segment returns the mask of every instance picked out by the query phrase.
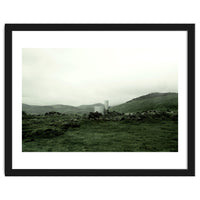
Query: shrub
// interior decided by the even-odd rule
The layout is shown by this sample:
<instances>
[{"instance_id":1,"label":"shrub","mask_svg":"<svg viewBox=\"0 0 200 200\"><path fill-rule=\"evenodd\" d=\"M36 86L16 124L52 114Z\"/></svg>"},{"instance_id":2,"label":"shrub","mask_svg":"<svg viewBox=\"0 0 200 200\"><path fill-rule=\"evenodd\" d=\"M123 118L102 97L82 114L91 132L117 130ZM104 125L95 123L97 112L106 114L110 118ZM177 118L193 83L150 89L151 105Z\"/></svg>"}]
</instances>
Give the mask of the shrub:
<instances>
[{"instance_id":1,"label":"shrub","mask_svg":"<svg viewBox=\"0 0 200 200\"><path fill-rule=\"evenodd\" d=\"M27 139L27 138L31 139L32 137L32 139L39 138L51 138L57 136L59 136L65 133L62 130L54 128L44 128L42 129L37 129L32 131L28 130L23 130L22 137L23 139Z\"/></svg>"}]
</instances>

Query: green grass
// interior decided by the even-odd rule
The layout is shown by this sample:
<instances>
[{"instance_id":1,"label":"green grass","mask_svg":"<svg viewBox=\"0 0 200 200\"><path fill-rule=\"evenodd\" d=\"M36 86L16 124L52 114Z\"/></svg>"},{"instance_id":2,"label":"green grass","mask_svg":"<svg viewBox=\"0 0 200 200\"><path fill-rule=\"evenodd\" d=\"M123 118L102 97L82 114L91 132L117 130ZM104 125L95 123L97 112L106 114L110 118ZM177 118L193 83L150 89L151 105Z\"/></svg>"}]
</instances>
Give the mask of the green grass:
<instances>
[{"instance_id":1,"label":"green grass","mask_svg":"<svg viewBox=\"0 0 200 200\"><path fill-rule=\"evenodd\" d=\"M62 135L48 138L42 137L35 137L33 140L23 139L22 145L22 152L178 152L178 125L177 121L165 120L159 120L139 122L133 121L92 121L86 120L81 122L80 128L71 128L62 132ZM49 128L60 130L62 123L66 120L64 116L59 116L55 118L51 117L38 117L30 119L23 119L23 131L27 132L31 134L39 129L41 130Z\"/></svg>"}]
</instances>

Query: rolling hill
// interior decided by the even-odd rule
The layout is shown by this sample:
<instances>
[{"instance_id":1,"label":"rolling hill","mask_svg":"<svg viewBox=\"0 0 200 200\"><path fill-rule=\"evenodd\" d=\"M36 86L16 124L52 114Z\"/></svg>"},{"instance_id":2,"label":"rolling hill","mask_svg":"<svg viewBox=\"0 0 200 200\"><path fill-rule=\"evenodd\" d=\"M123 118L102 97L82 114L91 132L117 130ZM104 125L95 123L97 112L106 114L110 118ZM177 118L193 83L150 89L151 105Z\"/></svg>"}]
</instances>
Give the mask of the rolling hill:
<instances>
[{"instance_id":1,"label":"rolling hill","mask_svg":"<svg viewBox=\"0 0 200 200\"><path fill-rule=\"evenodd\" d=\"M137 112L152 110L165 111L170 110L177 111L178 109L178 93L150 93L152 94L145 95L131 100L127 102L110 108L111 111L115 111L124 113Z\"/></svg>"},{"instance_id":2,"label":"rolling hill","mask_svg":"<svg viewBox=\"0 0 200 200\"><path fill-rule=\"evenodd\" d=\"M110 111L115 111L123 113L138 112L152 110L164 111L171 110L177 111L178 109L178 93L151 93L131 100L125 103L116 106L110 107ZM93 112L94 110L94 106L99 106L104 104L98 103L97 104L87 105L81 105L76 107L74 106L58 104L56 105L44 106L32 105L22 104L22 110L29 114L44 114L47 112L51 112L51 111L63 113L81 114L86 113Z\"/></svg>"},{"instance_id":3,"label":"rolling hill","mask_svg":"<svg viewBox=\"0 0 200 200\"><path fill-rule=\"evenodd\" d=\"M93 112L94 110L94 106L99 105L104 105L99 103L98 104L86 105L82 105L77 107L68 105L56 104L58 105L42 106L32 105L22 104L22 110L29 114L45 114L46 112L50 112L54 111L55 112L66 113L70 113L74 114L81 113L79 114Z\"/></svg>"}]
</instances>

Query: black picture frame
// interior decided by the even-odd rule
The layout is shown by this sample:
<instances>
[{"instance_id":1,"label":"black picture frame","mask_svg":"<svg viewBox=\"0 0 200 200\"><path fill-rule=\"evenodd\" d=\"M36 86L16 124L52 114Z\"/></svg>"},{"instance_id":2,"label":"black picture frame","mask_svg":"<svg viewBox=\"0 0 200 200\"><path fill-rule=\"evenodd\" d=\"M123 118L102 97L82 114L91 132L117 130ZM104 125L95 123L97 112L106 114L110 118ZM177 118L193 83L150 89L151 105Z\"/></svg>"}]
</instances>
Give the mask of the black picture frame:
<instances>
[{"instance_id":1,"label":"black picture frame","mask_svg":"<svg viewBox=\"0 0 200 200\"><path fill-rule=\"evenodd\" d=\"M5 24L5 175L8 176L194 176L195 174L195 24ZM187 63L187 92L188 108L187 106L188 117L187 121L188 125L187 136L188 136L187 147L187 169L13 169L12 166L12 32L14 31L187 31L187 54L188 58Z\"/></svg>"}]
</instances>

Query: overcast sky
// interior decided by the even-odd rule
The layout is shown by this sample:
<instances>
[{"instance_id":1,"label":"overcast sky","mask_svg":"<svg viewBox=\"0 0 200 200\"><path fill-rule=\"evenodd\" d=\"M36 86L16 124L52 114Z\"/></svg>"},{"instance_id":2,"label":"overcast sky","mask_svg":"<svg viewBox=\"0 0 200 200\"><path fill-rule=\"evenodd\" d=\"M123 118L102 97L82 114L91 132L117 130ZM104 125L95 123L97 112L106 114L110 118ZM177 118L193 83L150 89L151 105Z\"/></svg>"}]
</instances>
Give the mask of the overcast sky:
<instances>
[{"instance_id":1,"label":"overcast sky","mask_svg":"<svg viewBox=\"0 0 200 200\"><path fill-rule=\"evenodd\" d=\"M161 48L149 47L145 48L76 48L27 48L22 49L22 55L23 103L34 105L45 105L60 104L78 106L78 105L100 103L108 99L111 105L120 104L139 96L154 92L178 92L178 67L176 49L170 48Z\"/></svg>"}]
</instances>

